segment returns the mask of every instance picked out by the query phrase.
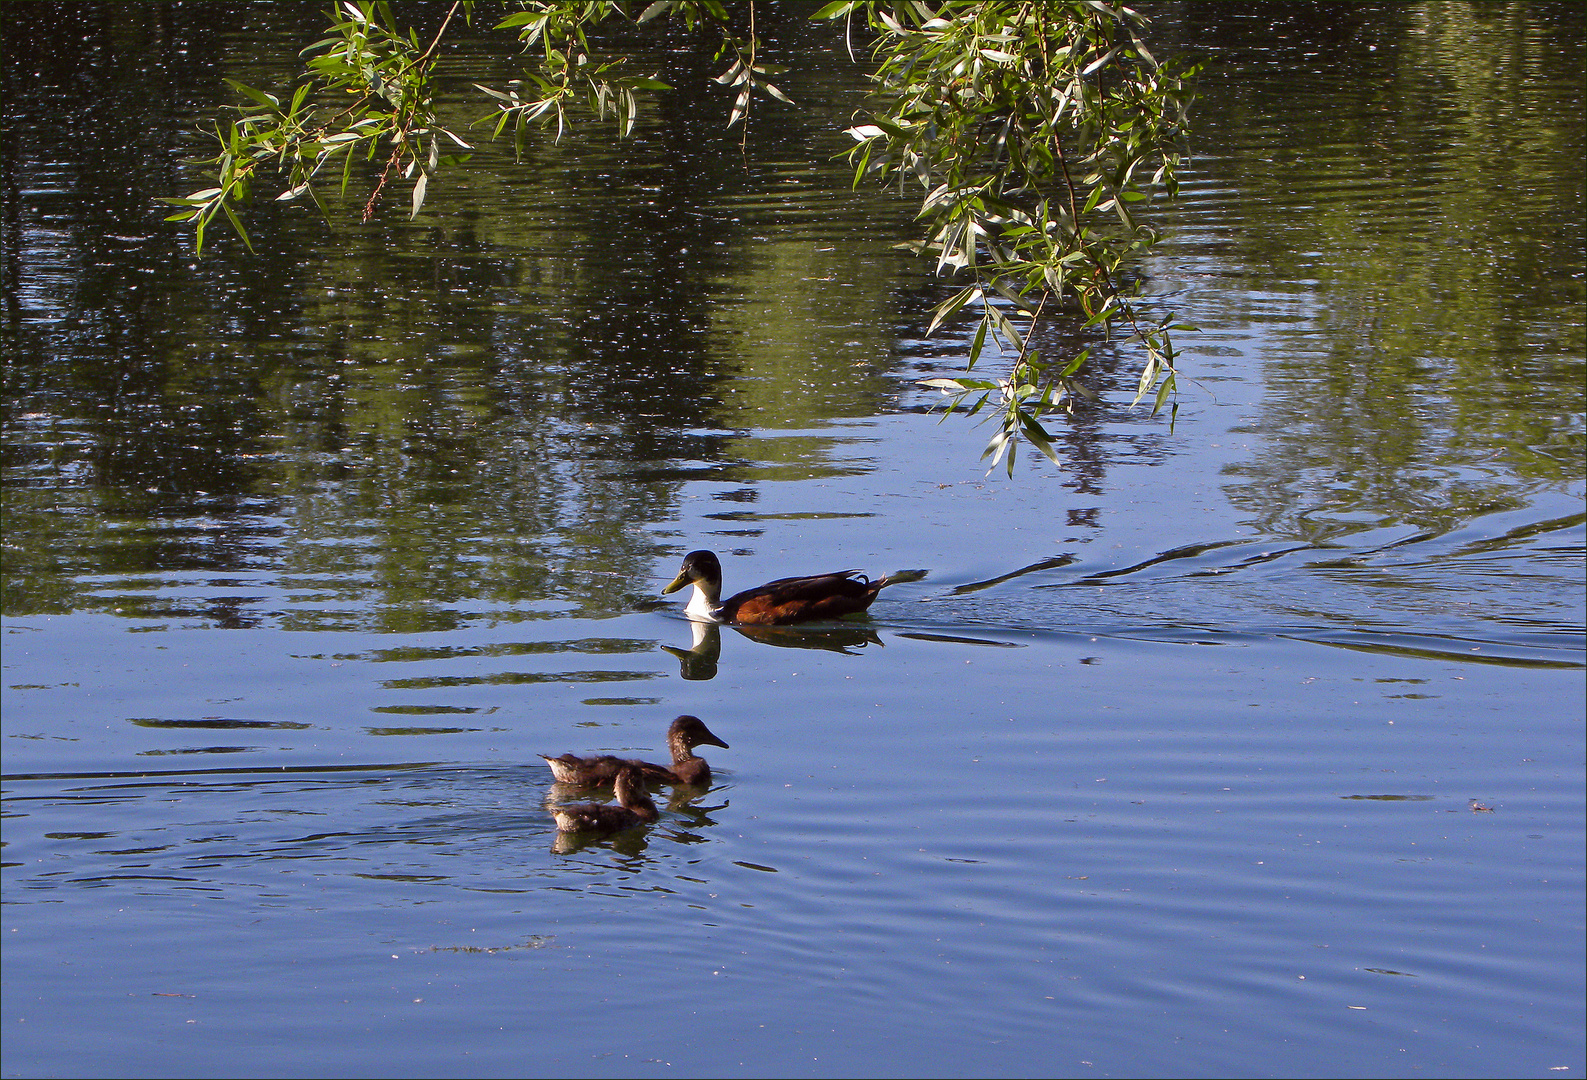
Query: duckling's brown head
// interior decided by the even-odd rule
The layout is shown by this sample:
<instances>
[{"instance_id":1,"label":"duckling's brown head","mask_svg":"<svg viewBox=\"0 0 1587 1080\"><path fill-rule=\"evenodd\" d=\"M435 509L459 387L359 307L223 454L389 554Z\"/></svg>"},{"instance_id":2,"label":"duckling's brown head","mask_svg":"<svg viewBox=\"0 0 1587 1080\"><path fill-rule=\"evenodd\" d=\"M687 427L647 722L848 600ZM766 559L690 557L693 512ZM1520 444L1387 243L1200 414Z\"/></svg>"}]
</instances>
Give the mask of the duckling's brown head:
<instances>
[{"instance_id":1,"label":"duckling's brown head","mask_svg":"<svg viewBox=\"0 0 1587 1080\"><path fill-rule=\"evenodd\" d=\"M676 718L669 727L668 732L669 744L675 741L680 742L688 749L701 745L712 745L727 749L731 747L713 733L698 717L685 714Z\"/></svg>"},{"instance_id":2,"label":"duckling's brown head","mask_svg":"<svg viewBox=\"0 0 1587 1080\"><path fill-rule=\"evenodd\" d=\"M647 789L643 775L639 769L626 765L618 770L614 782L614 793L619 805L637 815L641 820L653 822L659 818L659 812Z\"/></svg>"}]
</instances>

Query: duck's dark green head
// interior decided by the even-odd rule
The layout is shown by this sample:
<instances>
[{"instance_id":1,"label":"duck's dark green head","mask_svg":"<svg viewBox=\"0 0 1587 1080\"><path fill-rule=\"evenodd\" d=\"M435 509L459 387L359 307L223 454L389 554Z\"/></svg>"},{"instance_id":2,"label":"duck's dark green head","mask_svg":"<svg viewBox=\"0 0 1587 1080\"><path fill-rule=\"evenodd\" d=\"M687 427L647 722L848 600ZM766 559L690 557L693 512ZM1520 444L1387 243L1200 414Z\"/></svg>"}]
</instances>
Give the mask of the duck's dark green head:
<instances>
[{"instance_id":1,"label":"duck's dark green head","mask_svg":"<svg viewBox=\"0 0 1587 1080\"><path fill-rule=\"evenodd\" d=\"M701 584L713 597L719 593L722 577L721 565L718 558L713 552L706 550L697 550L686 554L678 575L662 591L662 595L671 594L691 584Z\"/></svg>"}]
</instances>

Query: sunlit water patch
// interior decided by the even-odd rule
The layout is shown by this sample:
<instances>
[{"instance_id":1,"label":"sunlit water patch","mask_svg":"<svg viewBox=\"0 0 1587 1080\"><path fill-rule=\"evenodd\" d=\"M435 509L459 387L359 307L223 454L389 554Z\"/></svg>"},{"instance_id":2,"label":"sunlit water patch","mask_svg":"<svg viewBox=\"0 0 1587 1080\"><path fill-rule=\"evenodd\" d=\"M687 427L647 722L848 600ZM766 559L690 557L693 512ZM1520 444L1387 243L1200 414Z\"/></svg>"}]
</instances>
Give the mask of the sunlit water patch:
<instances>
[{"instance_id":1,"label":"sunlit water patch","mask_svg":"<svg viewBox=\"0 0 1587 1080\"><path fill-rule=\"evenodd\" d=\"M674 1067L719 1074L773 1056L801 1075L851 1071L879 1052L920 1073L934 1053L1009 1069L1037 1054L1064 1072L1101 1059L1133 1062L1126 1071L1172 1071L1161 1041L1106 1022L1126 1006L1220 1069L1235 1067L1256 1014L1281 1017L1263 1026L1276 1071L1307 1072L1305 1044L1353 1022L1359 1034L1329 1067L1375 1072L1409 1044L1422 1061L1470 1061L1496 1023L1521 1023L1540 1063L1566 1053L1553 1018L1576 991L1551 957L1581 899L1576 863L1579 724L1565 716L1517 719L1508 708L1517 680L1559 679L1550 673L1277 642L1218 646L1042 637L1011 630L973 642L882 629L881 647L856 654L775 649L735 635L716 681L679 685L670 702L704 714L734 749L709 751L719 774L711 791L663 802L659 825L561 853L545 803L557 794L531 748L654 752L661 722L590 728L527 710L492 734L488 762L150 771L135 775L13 775L6 781L8 911L57 903L56 925L115 945L108 977L143 1003L120 1015L150 1032L198 1018L197 1051L230 1029L235 1005L302 1012L304 989L367 972L367 990L308 991L308 1000L375 1025L447 1026L457 1039L408 1049L425 1068L458 1071L495 1024L554 1025L567 1039L537 1049L537 1070L603 1071L601 1053L641 1054L654 1042ZM242 984L169 965L170 959L276 923L299 931L259 935ZM322 760L332 745L366 745L356 732L279 731ZM25 932L8 937L8 963L28 963L50 944ZM1127 692L1135 680L1173 688L1171 703ZM679 998L703 1011L700 1030L679 1030ZM923 721L951 693L954 722ZM620 1034L590 1001L625 1010ZM28 991L11 985L7 997L24 1017ZM56 1007L73 1000L70 982L50 991Z\"/></svg>"}]
</instances>

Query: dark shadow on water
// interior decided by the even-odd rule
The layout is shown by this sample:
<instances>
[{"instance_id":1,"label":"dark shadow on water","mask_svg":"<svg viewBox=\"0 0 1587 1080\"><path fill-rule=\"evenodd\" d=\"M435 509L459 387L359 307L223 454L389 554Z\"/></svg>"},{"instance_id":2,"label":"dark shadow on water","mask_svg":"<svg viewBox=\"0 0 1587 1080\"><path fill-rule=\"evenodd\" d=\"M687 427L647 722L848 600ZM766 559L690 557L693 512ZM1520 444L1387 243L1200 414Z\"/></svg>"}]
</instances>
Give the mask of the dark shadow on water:
<instances>
[{"instance_id":1,"label":"dark shadow on water","mask_svg":"<svg viewBox=\"0 0 1587 1080\"><path fill-rule=\"evenodd\" d=\"M1006 641L1001 641L957 635L912 631L897 633L898 637L907 639L943 643L1002 648L1021 648L1025 647L1022 643Z\"/></svg>"},{"instance_id":2,"label":"dark shadow on water","mask_svg":"<svg viewBox=\"0 0 1587 1080\"><path fill-rule=\"evenodd\" d=\"M144 718L129 718L128 722L140 727L163 729L269 729L302 730L313 726L303 722L246 720L216 717L187 720Z\"/></svg>"},{"instance_id":3,"label":"dark shadow on water","mask_svg":"<svg viewBox=\"0 0 1587 1080\"><path fill-rule=\"evenodd\" d=\"M140 751L137 756L171 756L178 755L211 754L252 753L262 752L263 747L241 746L212 746L174 749L161 749Z\"/></svg>"}]
</instances>

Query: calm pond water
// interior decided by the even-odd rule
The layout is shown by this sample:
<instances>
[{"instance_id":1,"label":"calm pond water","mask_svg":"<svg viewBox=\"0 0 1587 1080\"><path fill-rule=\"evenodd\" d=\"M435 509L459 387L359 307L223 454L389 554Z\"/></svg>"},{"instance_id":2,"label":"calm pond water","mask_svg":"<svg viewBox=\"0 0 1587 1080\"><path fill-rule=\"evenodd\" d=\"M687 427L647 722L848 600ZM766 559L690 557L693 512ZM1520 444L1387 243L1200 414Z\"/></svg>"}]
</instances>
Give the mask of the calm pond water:
<instances>
[{"instance_id":1,"label":"calm pond water","mask_svg":"<svg viewBox=\"0 0 1587 1080\"><path fill-rule=\"evenodd\" d=\"M1195 166L1144 273L1152 305L1193 320L1177 422L1128 406L1135 357L1100 346L1090 377L1101 398L1057 425L1064 466L1025 461L1012 483L976 463L987 429L938 413L915 379L957 370L964 336L920 337L939 284L893 245L909 235L909 204L849 188L836 133L864 89L825 30L773 20L797 108L765 108L741 151L713 95L660 101L623 145L595 130L533 146L525 167L488 147L409 223L396 199L371 226L262 203L252 211L257 255L219 234L201 261L152 199L197 188L191 131L227 97L222 77L278 82L316 25L319 5L6 5L3 19L4 585L4 1075L1580 1076L1583 1068L1583 16L1568 4L1157 8L1162 48L1205 56ZM609 750L655 757L676 714L697 713L723 738L712 790L671 797L658 825L571 849L556 842L543 752ZM723 553L729 589L800 571L922 569L853 625L769 636L697 633L660 589L695 546ZM690 87L714 66L683 42L657 62ZM508 58L462 38L458 80ZM1079 339L1054 322L1046 348Z\"/></svg>"}]
</instances>

